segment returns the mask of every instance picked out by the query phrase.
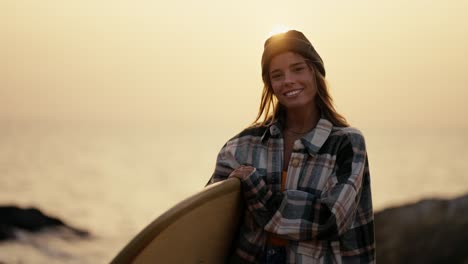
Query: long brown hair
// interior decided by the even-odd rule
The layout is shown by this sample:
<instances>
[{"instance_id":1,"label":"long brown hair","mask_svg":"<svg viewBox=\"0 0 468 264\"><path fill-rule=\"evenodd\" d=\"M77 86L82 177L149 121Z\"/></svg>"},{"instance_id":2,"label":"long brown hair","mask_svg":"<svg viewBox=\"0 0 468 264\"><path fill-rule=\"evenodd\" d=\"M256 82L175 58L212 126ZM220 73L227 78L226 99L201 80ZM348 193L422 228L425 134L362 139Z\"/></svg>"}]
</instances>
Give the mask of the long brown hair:
<instances>
[{"instance_id":1,"label":"long brown hair","mask_svg":"<svg viewBox=\"0 0 468 264\"><path fill-rule=\"evenodd\" d=\"M330 94L327 83L325 78L311 61L306 59L308 66L312 71L315 76L317 89L316 102L317 107L321 111L321 115L331 122L334 126L345 127L349 126L349 124L344 116L337 112L333 104L333 100ZM271 83L268 69L267 71L263 71L262 77L264 85L258 114L253 124L260 126L267 126L272 124L276 119L287 110L280 104L275 96L271 87ZM263 121L261 119L263 115Z\"/></svg>"}]
</instances>

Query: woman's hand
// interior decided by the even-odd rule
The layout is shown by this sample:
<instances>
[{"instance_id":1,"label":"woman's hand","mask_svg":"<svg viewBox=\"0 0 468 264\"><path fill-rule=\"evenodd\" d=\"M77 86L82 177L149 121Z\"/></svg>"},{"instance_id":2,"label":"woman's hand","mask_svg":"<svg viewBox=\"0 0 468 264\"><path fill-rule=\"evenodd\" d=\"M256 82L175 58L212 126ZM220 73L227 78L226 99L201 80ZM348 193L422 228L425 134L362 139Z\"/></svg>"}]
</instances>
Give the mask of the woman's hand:
<instances>
[{"instance_id":1,"label":"woman's hand","mask_svg":"<svg viewBox=\"0 0 468 264\"><path fill-rule=\"evenodd\" d=\"M230 173L229 178L234 177L235 177L241 180L241 181L247 179L255 170L255 168L251 166L248 166L242 165Z\"/></svg>"}]
</instances>

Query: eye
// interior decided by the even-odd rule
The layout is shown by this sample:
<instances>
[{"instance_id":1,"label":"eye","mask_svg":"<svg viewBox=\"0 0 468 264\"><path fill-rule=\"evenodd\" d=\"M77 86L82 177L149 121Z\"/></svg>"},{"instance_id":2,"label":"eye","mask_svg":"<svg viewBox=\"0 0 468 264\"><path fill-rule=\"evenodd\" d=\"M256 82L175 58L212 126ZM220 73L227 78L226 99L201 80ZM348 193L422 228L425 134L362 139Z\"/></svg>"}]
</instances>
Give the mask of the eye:
<instances>
[{"instance_id":1,"label":"eye","mask_svg":"<svg viewBox=\"0 0 468 264\"><path fill-rule=\"evenodd\" d=\"M282 76L282 74L280 73L275 73L270 76L272 80L279 80Z\"/></svg>"},{"instance_id":2,"label":"eye","mask_svg":"<svg viewBox=\"0 0 468 264\"><path fill-rule=\"evenodd\" d=\"M299 72L303 71L305 67L303 66L296 66L298 67L294 67L293 70L295 72Z\"/></svg>"}]
</instances>

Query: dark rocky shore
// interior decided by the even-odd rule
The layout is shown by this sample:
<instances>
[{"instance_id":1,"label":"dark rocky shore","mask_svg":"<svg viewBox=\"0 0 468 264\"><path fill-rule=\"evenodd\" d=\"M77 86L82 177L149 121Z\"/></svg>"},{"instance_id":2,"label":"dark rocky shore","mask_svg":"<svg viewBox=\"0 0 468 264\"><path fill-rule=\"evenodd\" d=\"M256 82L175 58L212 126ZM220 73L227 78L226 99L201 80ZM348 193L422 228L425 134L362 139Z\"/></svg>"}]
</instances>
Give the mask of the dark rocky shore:
<instances>
[{"instance_id":1,"label":"dark rocky shore","mask_svg":"<svg viewBox=\"0 0 468 264\"><path fill-rule=\"evenodd\" d=\"M468 264L468 194L454 199L447 200L437 199L428 199L412 204L386 209L375 214L375 222L376 228L375 232L377 249L377 259L378 263L421 263L428 264L433 263Z\"/></svg>"},{"instance_id":2,"label":"dark rocky shore","mask_svg":"<svg viewBox=\"0 0 468 264\"><path fill-rule=\"evenodd\" d=\"M90 235L87 231L70 226L60 219L46 215L36 208L22 208L11 205L4 206L0 206L0 241L11 239L15 239L16 237L15 230L23 230L31 232L36 232L52 228L65 228L80 237L86 237Z\"/></svg>"}]
</instances>

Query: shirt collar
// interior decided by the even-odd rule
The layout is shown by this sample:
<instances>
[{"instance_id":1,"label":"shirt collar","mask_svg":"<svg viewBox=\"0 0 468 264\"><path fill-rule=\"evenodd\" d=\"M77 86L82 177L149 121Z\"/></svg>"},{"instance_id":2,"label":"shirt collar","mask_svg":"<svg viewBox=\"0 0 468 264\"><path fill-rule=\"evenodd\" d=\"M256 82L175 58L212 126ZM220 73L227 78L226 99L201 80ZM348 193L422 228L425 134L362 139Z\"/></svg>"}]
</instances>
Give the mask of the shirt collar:
<instances>
[{"instance_id":1,"label":"shirt collar","mask_svg":"<svg viewBox=\"0 0 468 264\"><path fill-rule=\"evenodd\" d=\"M316 155L328 138L333 128L333 124L328 120L322 117L318 122L315 128L303 137L301 139L302 146L306 148L310 155ZM281 132L283 127L281 122L277 120L270 125L270 126L266 128L262 136L261 141L263 142L271 136L276 137L281 136Z\"/></svg>"},{"instance_id":2,"label":"shirt collar","mask_svg":"<svg viewBox=\"0 0 468 264\"><path fill-rule=\"evenodd\" d=\"M281 136L281 132L283 127L281 122L280 120L276 120L269 126L267 126L261 138L262 143L263 142L269 138L271 136L276 137Z\"/></svg>"},{"instance_id":3,"label":"shirt collar","mask_svg":"<svg viewBox=\"0 0 468 264\"><path fill-rule=\"evenodd\" d=\"M318 122L315 128L301 139L302 144L303 144L310 154L313 155L317 154L320 149L324 144L328 138L331 133L333 126L333 124L328 120L322 117Z\"/></svg>"}]
</instances>

